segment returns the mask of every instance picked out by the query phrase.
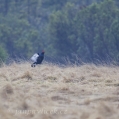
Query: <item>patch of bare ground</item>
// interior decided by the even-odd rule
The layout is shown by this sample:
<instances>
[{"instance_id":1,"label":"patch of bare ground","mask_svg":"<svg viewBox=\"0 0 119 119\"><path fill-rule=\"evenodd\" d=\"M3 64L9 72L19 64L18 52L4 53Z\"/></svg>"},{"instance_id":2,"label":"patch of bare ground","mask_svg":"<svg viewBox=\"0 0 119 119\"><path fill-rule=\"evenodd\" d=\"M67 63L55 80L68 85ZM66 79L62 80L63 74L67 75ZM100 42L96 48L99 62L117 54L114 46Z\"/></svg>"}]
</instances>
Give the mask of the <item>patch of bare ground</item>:
<instances>
[{"instance_id":1,"label":"patch of bare ground","mask_svg":"<svg viewBox=\"0 0 119 119\"><path fill-rule=\"evenodd\" d=\"M27 61L26 63L16 64L15 63L9 66L4 65L4 66L0 68L0 119L57 119L114 119L119 119L119 67L115 66L111 67L112 66L98 66L91 64L87 64L80 66L71 66L61 67L56 65L50 64L43 64L34 68L30 67L30 65Z\"/></svg>"}]
</instances>

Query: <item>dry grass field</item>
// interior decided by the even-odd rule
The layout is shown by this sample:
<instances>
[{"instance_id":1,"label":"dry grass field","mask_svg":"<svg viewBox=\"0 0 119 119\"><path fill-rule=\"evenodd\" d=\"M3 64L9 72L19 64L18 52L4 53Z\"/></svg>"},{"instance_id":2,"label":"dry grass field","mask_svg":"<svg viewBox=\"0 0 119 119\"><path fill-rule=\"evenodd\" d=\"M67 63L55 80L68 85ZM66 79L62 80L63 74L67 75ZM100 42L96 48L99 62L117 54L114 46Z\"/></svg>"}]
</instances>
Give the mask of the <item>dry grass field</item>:
<instances>
[{"instance_id":1,"label":"dry grass field","mask_svg":"<svg viewBox=\"0 0 119 119\"><path fill-rule=\"evenodd\" d=\"M61 67L57 65L45 63L41 65L34 68L30 67L30 62L23 62L25 63L18 64L14 63L9 66L3 65L0 69L0 119L119 119L119 66L107 66L102 65L98 66L91 64L86 64L79 66L71 66Z\"/></svg>"}]
</instances>

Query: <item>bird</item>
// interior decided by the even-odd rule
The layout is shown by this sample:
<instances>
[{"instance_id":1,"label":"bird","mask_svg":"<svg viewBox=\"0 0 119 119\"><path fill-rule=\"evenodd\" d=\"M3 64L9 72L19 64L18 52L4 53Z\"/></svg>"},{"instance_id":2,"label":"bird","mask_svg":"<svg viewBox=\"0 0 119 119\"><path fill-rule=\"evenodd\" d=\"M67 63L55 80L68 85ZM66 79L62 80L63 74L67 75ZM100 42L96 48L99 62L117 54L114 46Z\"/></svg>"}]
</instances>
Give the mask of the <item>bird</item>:
<instances>
[{"instance_id":1,"label":"bird","mask_svg":"<svg viewBox=\"0 0 119 119\"><path fill-rule=\"evenodd\" d=\"M44 57L45 51L43 49L41 53L37 53L37 54L36 58L35 56L36 60L31 66L31 67L35 67L37 64L41 64L44 59ZM36 55L36 54L35 53L35 55Z\"/></svg>"}]
</instances>

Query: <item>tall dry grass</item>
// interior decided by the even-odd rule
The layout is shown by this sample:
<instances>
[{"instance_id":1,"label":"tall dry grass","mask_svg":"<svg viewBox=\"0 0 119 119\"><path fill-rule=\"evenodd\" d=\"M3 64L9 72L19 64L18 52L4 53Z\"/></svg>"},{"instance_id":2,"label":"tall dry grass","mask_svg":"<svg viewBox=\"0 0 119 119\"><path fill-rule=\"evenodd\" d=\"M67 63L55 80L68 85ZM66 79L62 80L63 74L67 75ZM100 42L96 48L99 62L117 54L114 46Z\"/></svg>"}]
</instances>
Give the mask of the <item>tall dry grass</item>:
<instances>
[{"instance_id":1,"label":"tall dry grass","mask_svg":"<svg viewBox=\"0 0 119 119\"><path fill-rule=\"evenodd\" d=\"M73 65L75 66L69 66L61 67L57 65L47 63L34 68L30 67L30 63L29 62L18 64L14 63L10 66L4 65L0 68L0 119L57 119L114 119L119 119L119 66L102 66L104 65L97 66L93 64L86 64L79 66Z\"/></svg>"}]
</instances>

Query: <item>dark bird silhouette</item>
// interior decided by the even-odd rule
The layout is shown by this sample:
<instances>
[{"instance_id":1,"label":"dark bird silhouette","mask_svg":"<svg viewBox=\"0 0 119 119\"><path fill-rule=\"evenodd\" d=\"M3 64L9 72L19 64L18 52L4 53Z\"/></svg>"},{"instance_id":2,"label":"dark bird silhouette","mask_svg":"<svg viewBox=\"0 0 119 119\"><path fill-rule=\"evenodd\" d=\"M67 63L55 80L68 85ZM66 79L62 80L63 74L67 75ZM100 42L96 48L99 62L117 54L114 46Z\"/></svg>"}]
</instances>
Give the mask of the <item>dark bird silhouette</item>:
<instances>
[{"instance_id":1,"label":"dark bird silhouette","mask_svg":"<svg viewBox=\"0 0 119 119\"><path fill-rule=\"evenodd\" d=\"M35 67L37 64L41 64L44 58L44 53L46 52L42 51L40 55L40 53L37 53L38 57L37 55L36 63L35 61L31 66L31 67Z\"/></svg>"}]
</instances>

